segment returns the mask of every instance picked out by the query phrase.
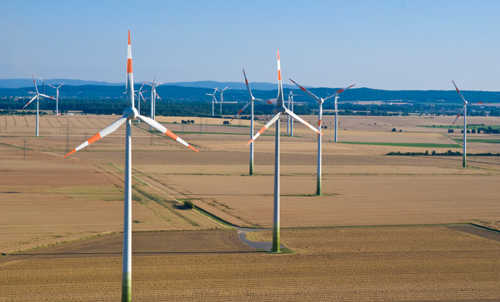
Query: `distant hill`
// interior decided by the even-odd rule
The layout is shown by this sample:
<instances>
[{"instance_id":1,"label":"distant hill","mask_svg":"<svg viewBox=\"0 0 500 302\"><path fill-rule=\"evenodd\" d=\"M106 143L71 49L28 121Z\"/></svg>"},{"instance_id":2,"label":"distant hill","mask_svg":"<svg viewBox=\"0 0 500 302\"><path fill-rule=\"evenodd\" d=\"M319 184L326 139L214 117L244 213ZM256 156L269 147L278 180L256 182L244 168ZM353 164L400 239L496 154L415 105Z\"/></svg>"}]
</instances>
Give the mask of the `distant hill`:
<instances>
[{"instance_id":1,"label":"distant hill","mask_svg":"<svg viewBox=\"0 0 500 302\"><path fill-rule=\"evenodd\" d=\"M172 85L184 87L203 88L208 88L212 89L218 87L216 88L222 89L226 87L226 85L229 89L238 90L246 90L246 86L244 82L228 82L206 81L198 81L194 82L184 82L168 83L164 85ZM277 90L277 83L255 82L251 82L250 85L252 90ZM294 85L283 84L285 88L290 88Z\"/></svg>"},{"instance_id":2,"label":"distant hill","mask_svg":"<svg viewBox=\"0 0 500 302\"><path fill-rule=\"evenodd\" d=\"M208 88L212 89L217 87L223 90L227 85L229 89L238 90L246 90L246 86L244 82L228 82L206 81L195 81L193 82L185 82L165 83L164 85L199 88ZM105 82L68 79L45 79L45 84L49 84L54 86L62 84L74 86L92 85L99 86L122 86L126 83L115 83ZM29 79L0 79L0 88L16 88L33 87L32 79L28 78ZM252 89L259 90L277 90L277 84L262 82L252 82L250 84ZM43 81L39 79L36 79L38 85L42 85ZM284 84L284 88L291 87L293 85ZM139 85L139 82L135 83Z\"/></svg>"},{"instance_id":3,"label":"distant hill","mask_svg":"<svg viewBox=\"0 0 500 302\"><path fill-rule=\"evenodd\" d=\"M397 101L414 103L461 104L462 102L455 90L440 91L436 90L427 91L409 90L390 91L365 88L353 88L341 94L339 102L372 101ZM65 85L60 90L60 96L64 99L99 99L103 100L126 99L125 90L125 85L104 85ZM173 85L162 85L158 87L157 92L162 98L158 101L177 102L211 102L211 97L205 94L214 92L212 86L223 88L226 83L205 81L205 85L211 85L207 88L201 87L189 87ZM500 103L500 92L476 91L462 91L465 98L470 102L489 102ZM232 86L236 88L225 91L224 96L224 102L247 102L249 97L245 87ZM31 86L20 88L0 88L0 97L24 97L33 96L29 92L35 91L31 81ZM275 84L273 90L264 90L255 88L252 82L252 91L254 96L266 100L277 97L277 88ZM323 98L334 93L339 88L310 88L311 92ZM316 103L312 99L299 89L294 89L295 101L299 102ZM48 87L45 92L53 97L55 90ZM285 101L290 90L284 87ZM135 89L139 89L140 83L135 83ZM151 93L147 92L144 96L149 97ZM40 84L38 88L41 92L42 88ZM221 94L216 94L218 100Z\"/></svg>"},{"instance_id":4,"label":"distant hill","mask_svg":"<svg viewBox=\"0 0 500 302\"><path fill-rule=\"evenodd\" d=\"M36 79L38 85L40 85L44 82L53 86L62 84L76 86L87 85L118 86L125 85L125 82L119 83L114 83L95 81L91 81L68 79L47 79L43 81L39 79ZM0 88L14 88L33 87L33 81L30 77L29 79L0 79Z\"/></svg>"}]
</instances>

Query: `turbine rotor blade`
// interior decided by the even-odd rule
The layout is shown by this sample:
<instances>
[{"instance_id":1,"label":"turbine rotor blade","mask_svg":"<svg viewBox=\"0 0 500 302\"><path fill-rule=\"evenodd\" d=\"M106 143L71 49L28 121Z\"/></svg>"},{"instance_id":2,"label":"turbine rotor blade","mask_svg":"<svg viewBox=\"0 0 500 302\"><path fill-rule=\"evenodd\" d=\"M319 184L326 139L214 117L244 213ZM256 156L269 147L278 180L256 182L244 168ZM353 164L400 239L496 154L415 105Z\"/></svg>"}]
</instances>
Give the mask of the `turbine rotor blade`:
<instances>
[{"instance_id":1,"label":"turbine rotor blade","mask_svg":"<svg viewBox=\"0 0 500 302\"><path fill-rule=\"evenodd\" d=\"M41 96L45 98L48 98L56 100L56 98L49 96L48 96L44 94L38 94Z\"/></svg>"},{"instance_id":2,"label":"turbine rotor blade","mask_svg":"<svg viewBox=\"0 0 500 302\"><path fill-rule=\"evenodd\" d=\"M33 100L36 100L34 99L38 96L34 96L22 109L23 109L29 105Z\"/></svg>"},{"instance_id":3,"label":"turbine rotor blade","mask_svg":"<svg viewBox=\"0 0 500 302\"><path fill-rule=\"evenodd\" d=\"M250 101L240 110L239 110L237 114L233 117L231 121L232 121L240 114L249 106L247 105L250 105L252 101Z\"/></svg>"},{"instance_id":4,"label":"turbine rotor blade","mask_svg":"<svg viewBox=\"0 0 500 302\"><path fill-rule=\"evenodd\" d=\"M36 93L39 94L36 83L35 79L33 74L32 73L33 81L34 85L36 89Z\"/></svg>"},{"instance_id":5,"label":"turbine rotor blade","mask_svg":"<svg viewBox=\"0 0 500 302\"><path fill-rule=\"evenodd\" d=\"M264 100L259 98L255 98L254 101L258 101L265 102L265 103L275 105L276 103L276 101Z\"/></svg>"},{"instance_id":6,"label":"turbine rotor blade","mask_svg":"<svg viewBox=\"0 0 500 302\"><path fill-rule=\"evenodd\" d=\"M309 128L314 131L322 135L324 135L323 133L311 125L295 114L290 110L288 109L286 109L286 112L291 116L302 123Z\"/></svg>"},{"instance_id":7,"label":"turbine rotor blade","mask_svg":"<svg viewBox=\"0 0 500 302\"><path fill-rule=\"evenodd\" d=\"M143 87L146 82L144 82L141 86L139 90L139 94L140 93Z\"/></svg>"},{"instance_id":8,"label":"turbine rotor blade","mask_svg":"<svg viewBox=\"0 0 500 302\"><path fill-rule=\"evenodd\" d=\"M65 83L64 82L56 89L58 89L64 85Z\"/></svg>"},{"instance_id":9,"label":"turbine rotor blade","mask_svg":"<svg viewBox=\"0 0 500 302\"><path fill-rule=\"evenodd\" d=\"M161 100L163 99L155 92L155 96L159 98Z\"/></svg>"},{"instance_id":10,"label":"turbine rotor blade","mask_svg":"<svg viewBox=\"0 0 500 302\"><path fill-rule=\"evenodd\" d=\"M461 110L458 114L454 121L452 125L453 126L457 120L464 110L466 106L467 105L464 105Z\"/></svg>"},{"instance_id":11,"label":"turbine rotor blade","mask_svg":"<svg viewBox=\"0 0 500 302\"><path fill-rule=\"evenodd\" d=\"M281 114L281 112L279 112L260 130L259 131L247 144L248 146L251 143L256 139L267 129L278 119Z\"/></svg>"},{"instance_id":12,"label":"turbine rotor blade","mask_svg":"<svg viewBox=\"0 0 500 302\"><path fill-rule=\"evenodd\" d=\"M79 146L77 147L63 157L65 158L70 155L95 142L96 141L110 134L119 128L127 119L127 115L124 115L124 116L117 120L107 127L105 128L95 135Z\"/></svg>"},{"instance_id":13,"label":"turbine rotor blade","mask_svg":"<svg viewBox=\"0 0 500 302\"><path fill-rule=\"evenodd\" d=\"M294 83L296 85L303 91L311 97L317 100L318 103L322 103L320 98L319 98L315 95L303 87L299 85L299 84L295 82L291 79L289 80Z\"/></svg>"},{"instance_id":14,"label":"turbine rotor blade","mask_svg":"<svg viewBox=\"0 0 500 302\"><path fill-rule=\"evenodd\" d=\"M47 84L48 86L54 88L55 89L59 89L49 84Z\"/></svg>"},{"instance_id":15,"label":"turbine rotor blade","mask_svg":"<svg viewBox=\"0 0 500 302\"><path fill-rule=\"evenodd\" d=\"M325 98L324 100L326 100L336 96L341 93L353 87L354 86L356 85L354 84L345 88L342 88L336 91L336 93Z\"/></svg>"},{"instance_id":16,"label":"turbine rotor blade","mask_svg":"<svg viewBox=\"0 0 500 302\"><path fill-rule=\"evenodd\" d=\"M252 100L254 98L251 91L244 69L243 70L244 76L247 89L248 92Z\"/></svg>"},{"instance_id":17,"label":"turbine rotor blade","mask_svg":"<svg viewBox=\"0 0 500 302\"><path fill-rule=\"evenodd\" d=\"M145 122L145 123L163 133L176 141L193 150L199 153L199 151L183 140L178 136L169 130L159 123L147 117L140 115L139 114L138 118Z\"/></svg>"},{"instance_id":18,"label":"turbine rotor blade","mask_svg":"<svg viewBox=\"0 0 500 302\"><path fill-rule=\"evenodd\" d=\"M457 87L453 80L452 81L453 83L456 89L456 90L462 99L465 105L466 103L467 105L467 102Z\"/></svg>"}]
</instances>

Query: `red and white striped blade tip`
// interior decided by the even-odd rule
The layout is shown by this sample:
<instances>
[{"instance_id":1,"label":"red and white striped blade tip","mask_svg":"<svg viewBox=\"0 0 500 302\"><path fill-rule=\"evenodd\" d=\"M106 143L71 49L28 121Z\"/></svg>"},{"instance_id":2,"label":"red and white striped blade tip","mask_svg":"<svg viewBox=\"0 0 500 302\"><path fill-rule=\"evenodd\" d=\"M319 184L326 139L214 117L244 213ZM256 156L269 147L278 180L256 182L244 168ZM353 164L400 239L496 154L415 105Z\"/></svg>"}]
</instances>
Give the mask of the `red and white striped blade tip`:
<instances>
[{"instance_id":1,"label":"red and white striped blade tip","mask_svg":"<svg viewBox=\"0 0 500 302\"><path fill-rule=\"evenodd\" d=\"M199 152L199 151L190 145L188 145L189 148L197 152L198 154Z\"/></svg>"},{"instance_id":2,"label":"red and white striped blade tip","mask_svg":"<svg viewBox=\"0 0 500 302\"><path fill-rule=\"evenodd\" d=\"M65 158L70 155L76 152L78 150L74 149L73 150L64 156L63 158Z\"/></svg>"}]
</instances>

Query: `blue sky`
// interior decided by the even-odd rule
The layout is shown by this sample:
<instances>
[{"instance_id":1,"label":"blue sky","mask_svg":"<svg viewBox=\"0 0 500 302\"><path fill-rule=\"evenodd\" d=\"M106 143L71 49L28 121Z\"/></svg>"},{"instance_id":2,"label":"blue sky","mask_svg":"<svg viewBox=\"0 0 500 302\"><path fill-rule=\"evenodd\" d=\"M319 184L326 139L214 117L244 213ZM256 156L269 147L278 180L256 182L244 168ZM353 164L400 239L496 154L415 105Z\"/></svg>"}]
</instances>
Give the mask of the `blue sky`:
<instances>
[{"instance_id":1,"label":"blue sky","mask_svg":"<svg viewBox=\"0 0 500 302\"><path fill-rule=\"evenodd\" d=\"M115 82L125 81L127 30L131 30L135 81L151 80L156 76L159 81L170 82L210 80L221 81L243 81L241 68L245 68L250 81L276 83L276 50L280 49L283 78L291 78L303 85L318 87L337 87L351 85L380 89L452 90L452 78L462 90L479 90L500 91L500 18L500 1L290 1L3 1L0 22L0 78L28 78L33 71L38 79L66 78Z\"/></svg>"}]
</instances>

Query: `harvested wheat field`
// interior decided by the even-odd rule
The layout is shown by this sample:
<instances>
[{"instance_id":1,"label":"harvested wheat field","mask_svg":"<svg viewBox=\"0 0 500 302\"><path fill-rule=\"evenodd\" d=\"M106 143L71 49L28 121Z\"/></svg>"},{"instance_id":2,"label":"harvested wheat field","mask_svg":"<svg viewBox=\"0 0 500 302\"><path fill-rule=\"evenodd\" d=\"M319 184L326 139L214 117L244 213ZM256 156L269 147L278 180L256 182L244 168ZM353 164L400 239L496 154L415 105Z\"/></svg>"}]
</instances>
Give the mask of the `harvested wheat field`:
<instances>
[{"instance_id":1,"label":"harvested wheat field","mask_svg":"<svg viewBox=\"0 0 500 302\"><path fill-rule=\"evenodd\" d=\"M108 165L97 165L79 161L63 161L60 156L29 150L24 160L24 150L0 144L1 159L0 184L0 202L1 206L0 217L1 224L0 233L0 252L5 253L89 237L107 233L120 232L123 227L123 173L118 169ZM194 211L181 209L174 198L135 179L133 193L134 197L133 210L134 230L165 230L226 228L220 224Z\"/></svg>"},{"instance_id":2,"label":"harvested wheat field","mask_svg":"<svg viewBox=\"0 0 500 302\"><path fill-rule=\"evenodd\" d=\"M275 255L251 251L240 243L234 242L235 232L227 231L141 233L134 235L133 280L133 299L143 301L360 301L374 300L395 301L494 301L499 297L500 264L497 260L500 252L499 238L489 239L446 227L379 227L375 228L345 228L302 230L286 230L282 232L282 243L298 252L294 254ZM0 258L0 301L117 301L120 296L121 269L118 237L105 236L82 243L70 244ZM252 233L254 239L269 239L269 233Z\"/></svg>"},{"instance_id":3,"label":"harvested wheat field","mask_svg":"<svg viewBox=\"0 0 500 302\"><path fill-rule=\"evenodd\" d=\"M389 152L461 151L459 134L447 135L444 129L417 126L448 125L452 117L378 117L340 116L339 138L343 143L333 143L332 116L326 116L323 145L323 196L315 196L317 135L296 122L293 138L282 132L281 161L281 225L285 228L310 227L335 227L323 229L282 229L282 244L298 253L278 255L257 252L240 242L235 231L197 211L184 208L182 202L189 199L198 207L234 225L266 228L272 226L274 143L274 129L268 129L255 144L255 176L248 176L248 120L234 120L230 126L222 126L223 119L176 117L158 117L159 121L202 152L195 153L143 124L133 126L133 297L142 301L302 301L363 300L416 301L494 301L499 295L498 235L462 226L445 227L441 224L473 223L500 230L497 184L500 180L500 157L468 157L468 168L461 168L461 156L385 156ZM0 226L0 260L0 301L114 301L119 299L121 287L121 233L123 222L124 127L66 159L62 156L116 120L120 116L42 116L39 138L34 137L34 117L0 116ZM497 136L479 134L468 146L468 153L500 152ZM500 119L471 117L469 121L476 124L499 125ZM256 232L248 235L254 240L269 240L270 233ZM195 120L195 124L180 124L181 119ZM402 227L402 225L437 225L430 227ZM258 131L266 120L262 119L254 125ZM314 123L316 115L305 118ZM394 133L391 128L404 130Z\"/></svg>"}]
</instances>

